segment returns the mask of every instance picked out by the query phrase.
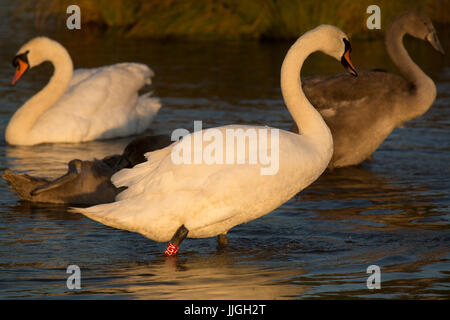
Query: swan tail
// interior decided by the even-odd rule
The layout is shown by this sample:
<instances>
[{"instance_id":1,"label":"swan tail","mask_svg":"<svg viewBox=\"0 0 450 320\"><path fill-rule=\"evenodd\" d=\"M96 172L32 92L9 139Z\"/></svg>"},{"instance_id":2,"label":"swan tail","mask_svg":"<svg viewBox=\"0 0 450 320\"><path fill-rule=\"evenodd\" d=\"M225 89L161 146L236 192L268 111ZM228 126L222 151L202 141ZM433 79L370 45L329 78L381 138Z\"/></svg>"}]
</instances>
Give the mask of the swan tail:
<instances>
[{"instance_id":1,"label":"swan tail","mask_svg":"<svg viewBox=\"0 0 450 320\"><path fill-rule=\"evenodd\" d=\"M136 106L137 117L139 120L138 128L139 126L139 133L147 129L154 119L162 106L160 100L157 98L152 96L152 92L149 92L139 96Z\"/></svg>"},{"instance_id":2,"label":"swan tail","mask_svg":"<svg viewBox=\"0 0 450 320\"><path fill-rule=\"evenodd\" d=\"M135 122L134 127L135 134L139 134L147 130L161 107L161 101L156 97L152 96L153 92L148 92L139 96L134 107ZM125 70L126 69L136 82L141 89L145 84L149 85L153 82L151 80L154 75L154 71L145 64L137 63L123 63L116 65Z\"/></svg>"},{"instance_id":3,"label":"swan tail","mask_svg":"<svg viewBox=\"0 0 450 320\"><path fill-rule=\"evenodd\" d=\"M93 220L113 228L127 230L133 232L141 232L140 228L139 218L137 218L140 212L139 208L136 208L134 203L129 201L115 201L117 202L97 205L85 208L72 207L67 211L74 213L80 213Z\"/></svg>"},{"instance_id":4,"label":"swan tail","mask_svg":"<svg viewBox=\"0 0 450 320\"><path fill-rule=\"evenodd\" d=\"M118 65L124 65L127 69L129 71L135 75L135 76L140 75L142 76L143 81L143 85L149 85L153 82L151 80L154 75L154 73L152 69L146 65L141 63L124 63Z\"/></svg>"},{"instance_id":5,"label":"swan tail","mask_svg":"<svg viewBox=\"0 0 450 320\"><path fill-rule=\"evenodd\" d=\"M98 205L85 208L73 207L69 208L68 211L74 213L80 213L89 218L93 220L115 228L123 229L122 224L116 218L112 218L111 215L116 211L115 209L117 205L114 201L113 203L105 204Z\"/></svg>"}]
</instances>

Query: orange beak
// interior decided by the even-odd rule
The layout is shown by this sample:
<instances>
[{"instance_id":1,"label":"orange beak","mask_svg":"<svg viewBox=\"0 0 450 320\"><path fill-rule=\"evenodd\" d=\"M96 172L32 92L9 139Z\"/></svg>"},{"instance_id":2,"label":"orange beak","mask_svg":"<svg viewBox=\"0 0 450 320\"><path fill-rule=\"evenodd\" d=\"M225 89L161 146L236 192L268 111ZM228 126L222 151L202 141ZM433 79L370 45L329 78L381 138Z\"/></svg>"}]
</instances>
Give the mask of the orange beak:
<instances>
[{"instance_id":1,"label":"orange beak","mask_svg":"<svg viewBox=\"0 0 450 320\"><path fill-rule=\"evenodd\" d=\"M20 59L17 59L17 65L16 72L12 81L12 85L16 85L15 84L21 77L29 67L29 66L27 63Z\"/></svg>"},{"instance_id":2,"label":"orange beak","mask_svg":"<svg viewBox=\"0 0 450 320\"><path fill-rule=\"evenodd\" d=\"M342 57L341 62L343 65L347 70L350 73L354 76L357 76L357 74L356 70L351 61L350 56L350 50L346 50L344 53L344 55Z\"/></svg>"}]
</instances>

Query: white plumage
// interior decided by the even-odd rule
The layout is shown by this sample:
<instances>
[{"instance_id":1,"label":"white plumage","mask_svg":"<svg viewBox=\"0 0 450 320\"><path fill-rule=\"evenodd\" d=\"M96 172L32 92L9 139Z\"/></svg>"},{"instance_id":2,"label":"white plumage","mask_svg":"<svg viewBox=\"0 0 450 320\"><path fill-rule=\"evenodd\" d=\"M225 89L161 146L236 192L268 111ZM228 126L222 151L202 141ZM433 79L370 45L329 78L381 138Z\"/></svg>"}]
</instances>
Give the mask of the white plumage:
<instances>
[{"instance_id":1,"label":"white plumage","mask_svg":"<svg viewBox=\"0 0 450 320\"><path fill-rule=\"evenodd\" d=\"M118 137L137 134L141 133L147 129L161 106L158 99L150 97L150 93L138 96L138 90L146 84L150 84L153 73L146 65L133 63L123 63L92 69L86 69L76 70L67 90L57 102L44 112L29 133L30 138L43 139L53 142L78 142Z\"/></svg>"},{"instance_id":2,"label":"white plumage","mask_svg":"<svg viewBox=\"0 0 450 320\"><path fill-rule=\"evenodd\" d=\"M196 135L208 135L211 130L218 130L224 137L226 131L241 129L243 133L250 129L270 129L265 127L235 125L209 129L194 133L163 149L146 154L148 161L129 169L121 170L112 177L113 184L129 187L115 198L117 202L74 210L109 226L136 232L156 241L168 241L182 224L189 231L187 236L193 238L209 237L226 233L232 227L253 220L274 210L317 179L325 169L332 156L333 145L330 132L320 115L302 94L300 80L300 70L303 62L310 53L320 50L340 60L345 51L343 39L347 37L343 32L333 26L323 25L303 35L290 49L283 63L281 74L281 85L284 98L287 106L296 121L302 129L301 135L279 130L278 148L279 170L273 175L261 175L261 168L266 166L260 163L251 164L247 161L243 164L174 164L171 155L177 145ZM257 152L269 155L272 146L269 142L266 147L259 145ZM223 153L229 152L225 143ZM246 160L249 155L247 148Z\"/></svg>"},{"instance_id":3,"label":"white plumage","mask_svg":"<svg viewBox=\"0 0 450 320\"><path fill-rule=\"evenodd\" d=\"M233 226L255 219L275 209L317 178L327 166L317 164L328 162L328 155L316 153L314 146L301 136L280 130L280 143L279 147L280 163L278 172L274 175L261 175L260 164L216 164L207 165L203 164L180 165L174 164L171 159L171 152L177 143L163 149L147 154L148 161L131 169L124 169L113 176L112 181L116 186L129 186L126 190L119 194L115 203L78 210L89 217L110 226L140 233L147 237L157 241L168 241L182 223L189 231L189 238L203 238L225 233ZM243 126L226 126L212 129L224 132L228 129L247 128ZM297 170L291 171L295 163Z\"/></svg>"},{"instance_id":4,"label":"white plumage","mask_svg":"<svg viewBox=\"0 0 450 320\"><path fill-rule=\"evenodd\" d=\"M27 56L30 68L48 59L55 65L55 72L47 86L24 104L15 114L7 127L6 139L9 144L30 145L48 142L80 142L126 136L142 133L146 130L159 110L161 105L158 99L150 96L150 93L138 96L138 91L146 84L150 84L153 72L147 65L136 63L123 63L91 69L80 69L73 71L72 62L66 50L58 43L47 38L35 38L21 48L18 55L28 51Z\"/></svg>"}]
</instances>

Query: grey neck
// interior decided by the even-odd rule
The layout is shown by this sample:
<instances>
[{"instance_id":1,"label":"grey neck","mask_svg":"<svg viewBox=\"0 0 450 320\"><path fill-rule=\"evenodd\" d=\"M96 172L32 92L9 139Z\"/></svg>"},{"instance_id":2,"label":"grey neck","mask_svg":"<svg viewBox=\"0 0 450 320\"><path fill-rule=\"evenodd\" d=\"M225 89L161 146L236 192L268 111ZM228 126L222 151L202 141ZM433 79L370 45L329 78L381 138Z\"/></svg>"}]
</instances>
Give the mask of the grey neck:
<instances>
[{"instance_id":1,"label":"grey neck","mask_svg":"<svg viewBox=\"0 0 450 320\"><path fill-rule=\"evenodd\" d=\"M423 114L429 109L436 97L436 88L432 79L428 77L410 57L403 44L403 36L408 33L408 26L399 21L393 23L387 28L386 33L385 42L388 54L403 76L411 85L411 91L409 92L405 102L405 109L399 111L399 117L401 122L413 119Z\"/></svg>"}]
</instances>

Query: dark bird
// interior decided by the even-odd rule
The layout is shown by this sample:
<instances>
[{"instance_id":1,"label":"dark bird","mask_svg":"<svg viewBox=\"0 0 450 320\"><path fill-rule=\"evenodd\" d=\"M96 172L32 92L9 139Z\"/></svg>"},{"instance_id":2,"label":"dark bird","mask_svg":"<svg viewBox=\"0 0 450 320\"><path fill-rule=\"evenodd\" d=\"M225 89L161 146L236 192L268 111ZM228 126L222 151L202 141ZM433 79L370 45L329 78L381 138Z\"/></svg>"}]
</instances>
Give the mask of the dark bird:
<instances>
[{"instance_id":1,"label":"dark bird","mask_svg":"<svg viewBox=\"0 0 450 320\"><path fill-rule=\"evenodd\" d=\"M398 68L402 76L378 70L362 71L358 69L358 77L354 77L346 73L342 73L329 77L314 77L302 80L305 95L321 114L331 131L334 144L334 152L328 167L332 168L356 165L370 158L376 150L395 128L401 126L403 122L411 120L424 114L432 105L436 97L436 87L432 79L426 75L407 53L402 41L405 34L424 40L430 43L435 50L444 53L431 20L420 12L405 12L394 19L386 30L385 43L387 51L393 62ZM291 131L298 133L298 127L294 124Z\"/></svg>"},{"instance_id":2,"label":"dark bird","mask_svg":"<svg viewBox=\"0 0 450 320\"><path fill-rule=\"evenodd\" d=\"M72 205L92 205L113 202L116 196L124 188L116 188L111 182L111 176L116 172L124 168L130 168L145 161L145 153L163 148L171 143L170 136L164 135L159 135L155 136L142 136L135 139L128 144L121 155L115 155L106 157L102 160L84 161L77 159L71 160L68 164L68 169L67 173L53 180L13 172L9 170L5 171L2 177L11 187L21 200L36 202L41 202Z\"/></svg>"}]
</instances>

